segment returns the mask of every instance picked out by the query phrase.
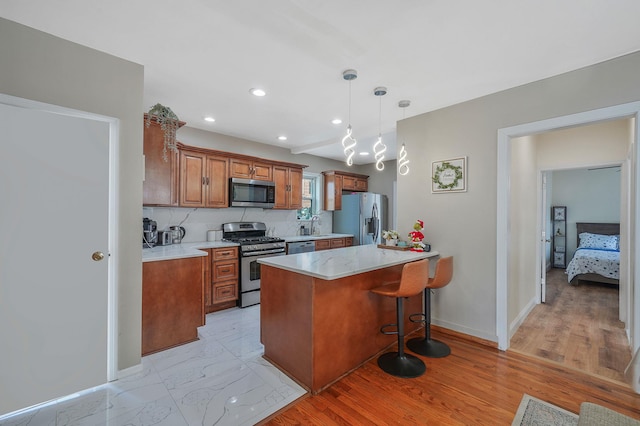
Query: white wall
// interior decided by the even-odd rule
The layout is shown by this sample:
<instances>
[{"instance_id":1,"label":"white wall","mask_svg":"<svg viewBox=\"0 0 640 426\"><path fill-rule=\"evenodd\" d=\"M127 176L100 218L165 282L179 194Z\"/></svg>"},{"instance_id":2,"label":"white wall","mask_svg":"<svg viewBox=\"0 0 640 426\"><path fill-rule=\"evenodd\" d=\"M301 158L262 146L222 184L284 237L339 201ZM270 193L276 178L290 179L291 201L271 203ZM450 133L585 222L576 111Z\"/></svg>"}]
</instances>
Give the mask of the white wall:
<instances>
[{"instance_id":1,"label":"white wall","mask_svg":"<svg viewBox=\"0 0 640 426\"><path fill-rule=\"evenodd\" d=\"M139 65L69 42L19 24L0 18L0 53L2 68L0 75L0 93L116 118L120 120L120 140L117 212L119 222L116 272L118 289L118 348L117 361L118 369L122 370L140 363L141 329L141 215L140 206L142 202L142 115L143 67ZM53 228L56 224L48 224L43 213L42 228ZM42 206L45 213L48 206Z\"/></svg>"},{"instance_id":2,"label":"white wall","mask_svg":"<svg viewBox=\"0 0 640 426\"><path fill-rule=\"evenodd\" d=\"M539 268L535 261L536 256L537 226L537 204L538 170L536 166L536 138L531 135L512 140L511 161L511 188L510 223L511 229L509 245L511 249L509 253L509 281L512 285L509 295L509 316L510 320L516 319L521 311L531 307L536 295L535 278L538 273Z\"/></svg>"},{"instance_id":3,"label":"white wall","mask_svg":"<svg viewBox=\"0 0 640 426\"><path fill-rule=\"evenodd\" d=\"M621 168L609 168L605 169L594 169L562 170L553 172L554 188L552 205L567 206L567 262L572 258L577 246L576 222L604 222L619 223L621 201L620 197L621 183Z\"/></svg>"},{"instance_id":4,"label":"white wall","mask_svg":"<svg viewBox=\"0 0 640 426\"><path fill-rule=\"evenodd\" d=\"M450 285L439 291L434 298L434 323L456 330L497 342L496 325L496 293L497 135L498 129L640 100L640 86L636 80L640 69L640 52L592 66L403 120L398 123L398 139L404 140L412 162L423 167L414 166L408 176L398 176L398 227L400 232L407 232L417 215L425 220L425 232L433 247L444 255L454 255L454 277ZM464 193L446 194L431 194L429 190L431 162L468 155L468 191Z\"/></svg>"}]
</instances>

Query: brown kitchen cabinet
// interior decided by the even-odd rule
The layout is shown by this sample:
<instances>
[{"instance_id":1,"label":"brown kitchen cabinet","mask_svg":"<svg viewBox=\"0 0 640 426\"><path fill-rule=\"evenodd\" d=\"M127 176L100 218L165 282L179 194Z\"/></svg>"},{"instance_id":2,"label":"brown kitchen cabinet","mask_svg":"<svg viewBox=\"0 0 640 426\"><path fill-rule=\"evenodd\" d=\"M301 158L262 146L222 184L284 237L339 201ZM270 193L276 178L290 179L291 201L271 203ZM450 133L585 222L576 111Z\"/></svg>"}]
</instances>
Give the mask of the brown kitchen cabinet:
<instances>
[{"instance_id":1,"label":"brown kitchen cabinet","mask_svg":"<svg viewBox=\"0 0 640 426\"><path fill-rule=\"evenodd\" d=\"M143 144L144 162L143 201L143 205L156 206L177 206L179 202L179 161L178 152L171 150L167 150L167 161L163 159L164 141L164 133L154 116L151 119L149 127L146 126L147 113L145 114L144 125L144 140ZM180 121L178 125L181 127L185 125L185 122Z\"/></svg>"},{"instance_id":2,"label":"brown kitchen cabinet","mask_svg":"<svg viewBox=\"0 0 640 426\"><path fill-rule=\"evenodd\" d=\"M275 198L274 209L288 209L293 210L302 208L302 192L303 168L296 168L274 165L273 170L273 176L275 184Z\"/></svg>"},{"instance_id":3,"label":"brown kitchen cabinet","mask_svg":"<svg viewBox=\"0 0 640 426\"><path fill-rule=\"evenodd\" d=\"M226 247L220 248L208 249L210 259L208 271L205 274L205 293L204 308L206 313L212 312L236 306L236 302L238 298L239 267L238 258L238 247Z\"/></svg>"},{"instance_id":4,"label":"brown kitchen cabinet","mask_svg":"<svg viewBox=\"0 0 640 426\"><path fill-rule=\"evenodd\" d=\"M150 262L143 262L142 307L142 344L141 351L143 356L186 343L198 340L197 328L205 324L203 299L204 295L204 267L208 257L193 257L189 258Z\"/></svg>"},{"instance_id":5,"label":"brown kitchen cabinet","mask_svg":"<svg viewBox=\"0 0 640 426\"><path fill-rule=\"evenodd\" d=\"M237 158L230 158L230 177L237 178L251 179L256 180L273 181L273 165L267 162Z\"/></svg>"},{"instance_id":6,"label":"brown kitchen cabinet","mask_svg":"<svg viewBox=\"0 0 640 426\"><path fill-rule=\"evenodd\" d=\"M335 238L319 239L315 240L315 251L325 250L344 247L353 246L353 237L342 237L340 238Z\"/></svg>"},{"instance_id":7,"label":"brown kitchen cabinet","mask_svg":"<svg viewBox=\"0 0 640 426\"><path fill-rule=\"evenodd\" d=\"M343 191L356 192L366 192L368 189L368 176L353 173L338 171L323 171L324 181L324 210L330 211L341 210L341 198Z\"/></svg>"},{"instance_id":8,"label":"brown kitchen cabinet","mask_svg":"<svg viewBox=\"0 0 640 426\"><path fill-rule=\"evenodd\" d=\"M348 175L343 175L343 183L342 187L343 191L345 190L362 192L366 192L368 189L368 176L362 176L360 177Z\"/></svg>"},{"instance_id":9,"label":"brown kitchen cabinet","mask_svg":"<svg viewBox=\"0 0 640 426\"><path fill-rule=\"evenodd\" d=\"M188 150L180 150L180 206L187 207L200 207L223 208L228 207L228 168L229 161L228 157L207 154L204 152Z\"/></svg>"}]
</instances>

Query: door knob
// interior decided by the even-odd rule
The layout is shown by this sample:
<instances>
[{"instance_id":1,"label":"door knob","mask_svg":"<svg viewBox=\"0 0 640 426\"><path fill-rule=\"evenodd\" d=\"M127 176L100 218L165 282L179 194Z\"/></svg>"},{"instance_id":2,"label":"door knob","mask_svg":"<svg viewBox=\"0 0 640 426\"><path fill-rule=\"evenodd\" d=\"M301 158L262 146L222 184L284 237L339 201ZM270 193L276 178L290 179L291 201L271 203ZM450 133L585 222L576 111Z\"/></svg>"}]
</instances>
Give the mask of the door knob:
<instances>
[{"instance_id":1,"label":"door knob","mask_svg":"<svg viewBox=\"0 0 640 426\"><path fill-rule=\"evenodd\" d=\"M100 261L104 259L104 254L102 253L103 252L97 251L93 253L91 257L92 257L92 260L96 261Z\"/></svg>"}]
</instances>

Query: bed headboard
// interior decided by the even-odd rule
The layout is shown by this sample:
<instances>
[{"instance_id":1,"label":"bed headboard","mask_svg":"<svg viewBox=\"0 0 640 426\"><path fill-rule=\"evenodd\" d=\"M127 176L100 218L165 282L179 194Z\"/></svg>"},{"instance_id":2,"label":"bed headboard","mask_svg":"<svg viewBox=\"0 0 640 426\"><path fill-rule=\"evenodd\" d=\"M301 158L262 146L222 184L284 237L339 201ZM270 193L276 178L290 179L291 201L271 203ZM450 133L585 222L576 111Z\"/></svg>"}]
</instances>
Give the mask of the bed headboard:
<instances>
[{"instance_id":1,"label":"bed headboard","mask_svg":"<svg viewBox=\"0 0 640 426\"><path fill-rule=\"evenodd\" d=\"M577 237L577 247L580 243L580 239L579 235L583 232L587 232L595 234L608 235L620 235L620 223L582 223L580 222L576 223Z\"/></svg>"}]
</instances>

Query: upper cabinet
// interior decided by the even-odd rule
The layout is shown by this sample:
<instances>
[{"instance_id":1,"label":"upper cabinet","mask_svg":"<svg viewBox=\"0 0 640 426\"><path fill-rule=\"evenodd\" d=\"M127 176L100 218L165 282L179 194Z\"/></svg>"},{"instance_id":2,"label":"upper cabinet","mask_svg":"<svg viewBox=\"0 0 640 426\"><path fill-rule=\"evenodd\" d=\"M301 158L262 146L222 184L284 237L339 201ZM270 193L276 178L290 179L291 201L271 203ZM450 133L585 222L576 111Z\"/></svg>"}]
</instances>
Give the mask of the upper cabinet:
<instances>
[{"instance_id":1,"label":"upper cabinet","mask_svg":"<svg viewBox=\"0 0 640 426\"><path fill-rule=\"evenodd\" d=\"M153 206L177 206L179 202L179 161L177 152L170 150L167 151L167 162L163 157L164 135L159 123L152 116L149 128L146 125L146 119L148 115L145 113L144 128L144 140L143 149L145 161L145 173L143 185L143 204ZM187 123L179 121L179 128Z\"/></svg>"},{"instance_id":2,"label":"upper cabinet","mask_svg":"<svg viewBox=\"0 0 640 426\"><path fill-rule=\"evenodd\" d=\"M273 181L273 165L267 162L256 160L234 158L230 158L230 177L237 178L251 179L256 180Z\"/></svg>"},{"instance_id":3,"label":"upper cabinet","mask_svg":"<svg viewBox=\"0 0 640 426\"><path fill-rule=\"evenodd\" d=\"M167 162L163 157L164 135L159 123L152 118L149 128L144 124L145 179L143 183L143 205L154 206L171 206L221 208L229 208L229 181L232 177L276 182L276 200L274 209L302 209L302 181L304 165L264 159L199 147L188 146L178 142L178 152L167 150ZM187 123L179 122L180 128Z\"/></svg>"},{"instance_id":4,"label":"upper cabinet","mask_svg":"<svg viewBox=\"0 0 640 426\"><path fill-rule=\"evenodd\" d=\"M367 192L368 188L368 176L360 175L351 175L343 174L342 177L343 182L342 187L343 190L365 192Z\"/></svg>"},{"instance_id":5,"label":"upper cabinet","mask_svg":"<svg viewBox=\"0 0 640 426\"><path fill-rule=\"evenodd\" d=\"M302 168L274 165L273 170L273 179L276 187L274 209L298 209L302 208L302 192L303 170Z\"/></svg>"},{"instance_id":6,"label":"upper cabinet","mask_svg":"<svg viewBox=\"0 0 640 426\"><path fill-rule=\"evenodd\" d=\"M228 207L228 157L208 154L204 152L180 149L180 206L187 207L202 207L221 208Z\"/></svg>"},{"instance_id":7,"label":"upper cabinet","mask_svg":"<svg viewBox=\"0 0 640 426\"><path fill-rule=\"evenodd\" d=\"M348 172L336 171L324 171L324 209L330 211L341 210L341 198L343 191L356 192L366 192L368 189L368 176Z\"/></svg>"}]
</instances>

